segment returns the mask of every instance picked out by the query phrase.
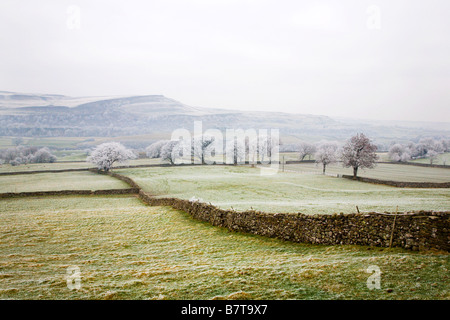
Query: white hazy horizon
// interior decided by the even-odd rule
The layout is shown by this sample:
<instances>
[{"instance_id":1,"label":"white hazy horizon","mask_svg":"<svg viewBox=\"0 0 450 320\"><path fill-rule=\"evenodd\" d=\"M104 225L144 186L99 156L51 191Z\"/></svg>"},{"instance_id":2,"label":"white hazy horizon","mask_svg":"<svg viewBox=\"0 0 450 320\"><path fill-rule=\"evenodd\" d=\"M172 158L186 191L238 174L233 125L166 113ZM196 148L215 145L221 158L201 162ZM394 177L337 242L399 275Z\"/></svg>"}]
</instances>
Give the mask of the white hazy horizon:
<instances>
[{"instance_id":1,"label":"white hazy horizon","mask_svg":"<svg viewBox=\"0 0 450 320\"><path fill-rule=\"evenodd\" d=\"M450 21L447 16L450 11L450 2L443 0L362 1L358 0L327 1L205 0L100 1L3 0L0 4L0 90L25 93L60 94L77 97L96 96L162 95L195 107L311 114L360 119L450 122Z\"/></svg>"}]
</instances>

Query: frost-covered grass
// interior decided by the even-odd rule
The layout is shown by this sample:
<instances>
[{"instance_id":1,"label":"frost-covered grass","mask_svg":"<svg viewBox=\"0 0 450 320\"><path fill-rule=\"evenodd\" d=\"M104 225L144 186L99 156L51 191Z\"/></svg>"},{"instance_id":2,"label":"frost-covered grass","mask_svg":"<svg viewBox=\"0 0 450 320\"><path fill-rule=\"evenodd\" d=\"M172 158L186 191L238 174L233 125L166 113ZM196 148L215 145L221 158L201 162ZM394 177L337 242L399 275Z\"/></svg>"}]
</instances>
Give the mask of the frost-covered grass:
<instances>
[{"instance_id":1,"label":"frost-covered grass","mask_svg":"<svg viewBox=\"0 0 450 320\"><path fill-rule=\"evenodd\" d=\"M93 190L116 189L126 189L130 187L127 184L121 181L105 175L98 175L98 174L86 171L79 172L47 173L20 175L12 175L0 176L0 193L13 192L24 192L47 191L74 190Z\"/></svg>"},{"instance_id":2,"label":"frost-covered grass","mask_svg":"<svg viewBox=\"0 0 450 320\"><path fill-rule=\"evenodd\" d=\"M0 172L13 172L34 171L57 170L73 169L88 168L94 168L94 165L86 162L78 162L74 163L70 162L56 162L54 163L42 163L24 164L16 166L12 166L7 164L0 165Z\"/></svg>"},{"instance_id":3,"label":"frost-covered grass","mask_svg":"<svg viewBox=\"0 0 450 320\"><path fill-rule=\"evenodd\" d=\"M413 182L450 182L450 169L436 168L394 164L386 164L378 163L374 169L360 169L357 176L386 180ZM284 169L297 171L321 173L322 171L322 167L313 163L303 163L301 164L294 164L286 165ZM338 164L329 165L326 170L327 173L353 175L353 172L351 168L343 168L342 163L336 163Z\"/></svg>"},{"instance_id":4,"label":"frost-covered grass","mask_svg":"<svg viewBox=\"0 0 450 320\"><path fill-rule=\"evenodd\" d=\"M394 212L398 206L398 211L425 210L450 210L450 189L425 189L397 188L354 181L346 179L319 175L282 172L274 175L262 176L258 168L223 166L202 166L200 167L182 167L123 169L116 171L134 179L144 190L156 195L164 197L176 197L185 199L198 198L205 202L210 202L219 207L227 209L232 207L237 210L244 210L253 209L268 212L301 212L307 214L331 214L337 212L351 213L356 211L356 205L362 211L385 211Z\"/></svg>"},{"instance_id":5,"label":"frost-covered grass","mask_svg":"<svg viewBox=\"0 0 450 320\"><path fill-rule=\"evenodd\" d=\"M435 160L434 159L433 164L442 165L450 165L450 153L442 153L444 154L439 154ZM409 162L421 163L430 164L430 159L428 158L423 158L421 159L412 160Z\"/></svg>"},{"instance_id":6,"label":"frost-covered grass","mask_svg":"<svg viewBox=\"0 0 450 320\"><path fill-rule=\"evenodd\" d=\"M255 299L449 299L449 254L440 252L417 253L398 249L385 249L354 246L325 246L290 243L258 236L235 233L194 220L188 214L165 207L147 207L133 196L106 197L54 197L0 200L0 299ZM79 266L81 274L81 289L73 291L67 289L66 277L68 266ZM374 264L381 269L381 289L369 290L366 285L369 274L366 269Z\"/></svg>"},{"instance_id":7,"label":"frost-covered grass","mask_svg":"<svg viewBox=\"0 0 450 320\"><path fill-rule=\"evenodd\" d=\"M47 163L41 163L25 164L16 166L12 166L8 164L0 165L0 172L11 172L34 171L59 170L71 169L90 168L95 168L94 164L86 162L86 155L75 154L62 159L63 162ZM151 165L165 163L158 159L152 159L146 158L144 159L140 159L130 160L125 163L115 163L112 167L131 165ZM69 161L82 161L80 162L67 162Z\"/></svg>"}]
</instances>

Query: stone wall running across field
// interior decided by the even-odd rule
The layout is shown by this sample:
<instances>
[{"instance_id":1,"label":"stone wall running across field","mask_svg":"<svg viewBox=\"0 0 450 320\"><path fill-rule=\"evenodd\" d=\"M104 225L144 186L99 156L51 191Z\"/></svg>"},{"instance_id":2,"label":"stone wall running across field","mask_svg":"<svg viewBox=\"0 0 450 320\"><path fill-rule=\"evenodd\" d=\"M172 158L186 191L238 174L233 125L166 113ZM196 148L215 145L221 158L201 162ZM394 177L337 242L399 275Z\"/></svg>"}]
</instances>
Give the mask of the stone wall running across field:
<instances>
[{"instance_id":1,"label":"stone wall running across field","mask_svg":"<svg viewBox=\"0 0 450 320\"><path fill-rule=\"evenodd\" d=\"M285 213L273 214L254 211L240 212L228 210L223 210L208 204L173 198L156 198L140 190L140 196L143 201L154 206L169 206L186 212L196 219L207 222L215 226L227 228L232 231L244 232L296 242L328 245L347 244L389 247L392 233L392 246L415 250L421 250L436 249L450 252L450 212L436 212L422 211L403 214L361 213L325 215L317 215L293 214Z\"/></svg>"},{"instance_id":2,"label":"stone wall running across field","mask_svg":"<svg viewBox=\"0 0 450 320\"><path fill-rule=\"evenodd\" d=\"M139 188L139 196L143 202L153 206L170 206L175 209L181 210L189 214L195 219L207 222L214 226L223 227L233 231L244 232L296 242L327 245L348 244L387 247L391 246L414 250L423 250L436 249L450 252L450 211L441 212L423 211L395 214L387 213L359 213L324 215L307 215L299 213L280 213L276 214L253 211L240 212L220 209L210 204L174 198L159 198L143 191L135 181L128 177L115 173L109 172L108 174L127 183L133 188Z\"/></svg>"},{"instance_id":3,"label":"stone wall running across field","mask_svg":"<svg viewBox=\"0 0 450 320\"><path fill-rule=\"evenodd\" d=\"M436 182L404 182L385 180L369 178L361 177L356 177L355 181L356 180L363 182L371 183L376 184L381 184L395 187L406 188L450 188L450 182L434 183ZM342 178L353 179L355 178L350 175L342 175Z\"/></svg>"},{"instance_id":4,"label":"stone wall running across field","mask_svg":"<svg viewBox=\"0 0 450 320\"><path fill-rule=\"evenodd\" d=\"M109 195L132 194L137 194L140 190L137 188L129 188L127 189L117 189L95 190L70 190L48 191L22 192L13 193L0 193L0 198L28 197L47 196L82 195Z\"/></svg>"},{"instance_id":5,"label":"stone wall running across field","mask_svg":"<svg viewBox=\"0 0 450 320\"><path fill-rule=\"evenodd\" d=\"M153 206L170 206L176 209L186 212L196 219L207 222L214 226L223 227L233 231L244 232L296 242L329 245L348 244L387 247L392 246L415 250L422 250L435 249L450 252L450 211L441 212L423 211L397 214L381 213L357 213L325 215L307 215L299 213L280 213L276 214L253 211L239 212L231 210L224 210L209 204L174 198L159 198L143 191L135 181L128 177L109 171L107 174L128 184L131 189L99 190L95 191L87 190L78 190L8 193L0 194L0 198L59 195L90 195L113 194L134 194L138 193L143 202ZM91 170L100 173L105 173Z\"/></svg>"}]
</instances>

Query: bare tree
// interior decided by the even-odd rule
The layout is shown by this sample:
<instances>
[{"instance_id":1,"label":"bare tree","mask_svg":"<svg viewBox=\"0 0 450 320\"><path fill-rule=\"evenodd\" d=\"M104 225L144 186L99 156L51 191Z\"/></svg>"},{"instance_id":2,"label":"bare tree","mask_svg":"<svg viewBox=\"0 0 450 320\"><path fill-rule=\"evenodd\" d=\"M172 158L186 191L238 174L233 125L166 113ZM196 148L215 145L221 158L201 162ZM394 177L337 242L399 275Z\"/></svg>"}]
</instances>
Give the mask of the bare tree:
<instances>
[{"instance_id":1,"label":"bare tree","mask_svg":"<svg viewBox=\"0 0 450 320\"><path fill-rule=\"evenodd\" d=\"M353 178L356 179L358 170L360 168L372 168L376 165L375 161L379 158L376 154L377 147L371 143L370 139L366 137L363 133L359 133L350 139L349 139L344 146L342 152L342 159L344 167L353 167Z\"/></svg>"},{"instance_id":2,"label":"bare tree","mask_svg":"<svg viewBox=\"0 0 450 320\"><path fill-rule=\"evenodd\" d=\"M310 158L314 153L315 151L316 153L316 147L312 144L306 142L302 142L298 144L299 156L300 161L303 161L306 156L309 155Z\"/></svg>"},{"instance_id":3,"label":"bare tree","mask_svg":"<svg viewBox=\"0 0 450 320\"><path fill-rule=\"evenodd\" d=\"M323 166L323 174L325 174L326 168L326 166L337 161L337 151L338 147L336 143L324 143L319 145L316 152L314 156L316 163L321 163Z\"/></svg>"},{"instance_id":4,"label":"bare tree","mask_svg":"<svg viewBox=\"0 0 450 320\"><path fill-rule=\"evenodd\" d=\"M405 162L411 159L411 154L409 148L404 146L400 144L395 144L390 147L388 154L389 158L393 161L398 162Z\"/></svg>"},{"instance_id":5,"label":"bare tree","mask_svg":"<svg viewBox=\"0 0 450 320\"><path fill-rule=\"evenodd\" d=\"M132 151L124 147L121 143L113 142L107 142L109 143L104 143L96 147L91 154L86 160L96 165L99 169L108 172L111 168L114 163L122 163L130 159L134 159L136 157Z\"/></svg>"}]
</instances>

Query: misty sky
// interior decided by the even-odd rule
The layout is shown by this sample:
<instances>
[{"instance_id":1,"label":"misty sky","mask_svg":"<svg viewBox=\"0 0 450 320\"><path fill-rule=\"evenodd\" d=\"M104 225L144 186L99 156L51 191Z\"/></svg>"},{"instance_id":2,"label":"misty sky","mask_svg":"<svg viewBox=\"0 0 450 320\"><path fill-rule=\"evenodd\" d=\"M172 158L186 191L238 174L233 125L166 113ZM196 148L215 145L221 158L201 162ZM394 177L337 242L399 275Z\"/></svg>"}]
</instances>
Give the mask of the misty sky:
<instances>
[{"instance_id":1,"label":"misty sky","mask_svg":"<svg viewBox=\"0 0 450 320\"><path fill-rule=\"evenodd\" d=\"M54 93L75 96L129 95L161 94L192 106L289 112L360 118L429 121L450 121L450 0L372 0L309 1L191 0L109 1L0 0L0 90L33 93Z\"/></svg>"}]
</instances>

